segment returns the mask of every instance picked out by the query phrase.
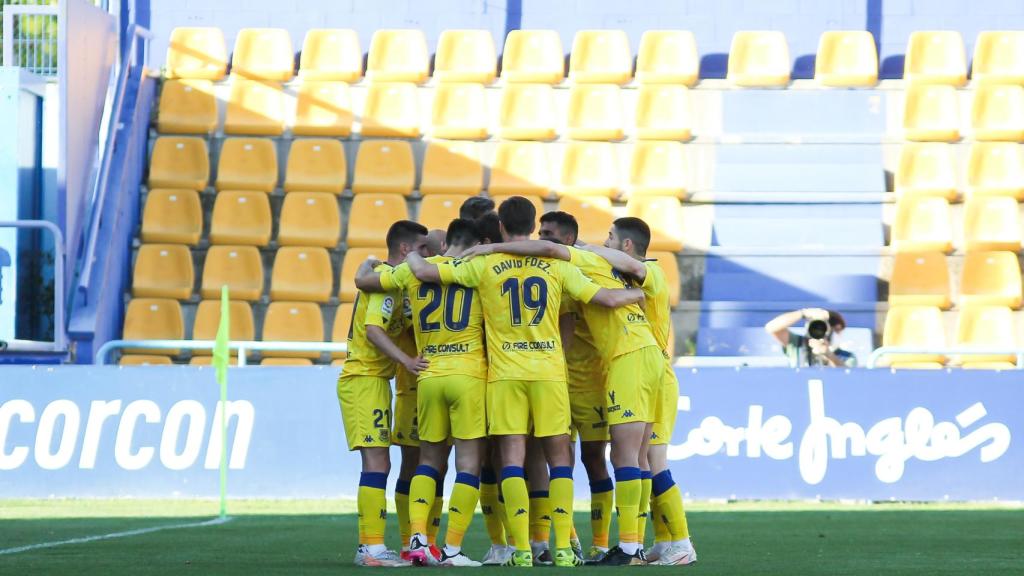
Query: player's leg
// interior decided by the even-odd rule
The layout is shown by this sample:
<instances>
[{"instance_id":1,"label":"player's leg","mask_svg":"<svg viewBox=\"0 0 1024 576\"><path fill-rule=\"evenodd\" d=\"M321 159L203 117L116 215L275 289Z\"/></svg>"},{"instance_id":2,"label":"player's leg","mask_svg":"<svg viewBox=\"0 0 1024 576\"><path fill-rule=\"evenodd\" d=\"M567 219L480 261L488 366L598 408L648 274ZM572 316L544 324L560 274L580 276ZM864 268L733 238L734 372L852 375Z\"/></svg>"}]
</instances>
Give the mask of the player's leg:
<instances>
[{"instance_id":1,"label":"player's leg","mask_svg":"<svg viewBox=\"0 0 1024 576\"><path fill-rule=\"evenodd\" d=\"M433 510L437 499L437 488L443 486L444 472L449 451L447 440L450 430L443 393L443 384L436 378L427 378L418 384L416 416L419 442L419 459L410 483L409 506L410 527L409 554L412 561L419 564L430 564L429 533Z\"/></svg>"},{"instance_id":2,"label":"player's leg","mask_svg":"<svg viewBox=\"0 0 1024 576\"><path fill-rule=\"evenodd\" d=\"M420 451L418 447L406 445L399 445L400 449L401 461L398 478L396 482L394 498L401 542L408 543L412 533L410 525L409 509L411 481L414 475L420 460Z\"/></svg>"},{"instance_id":3,"label":"player's leg","mask_svg":"<svg viewBox=\"0 0 1024 576\"><path fill-rule=\"evenodd\" d=\"M599 560L608 549L609 534L614 501L614 484L608 472L606 461L607 441L582 441L581 445L581 459L587 473L591 492L591 508L592 550L587 560Z\"/></svg>"},{"instance_id":4,"label":"player's leg","mask_svg":"<svg viewBox=\"0 0 1024 576\"><path fill-rule=\"evenodd\" d=\"M530 388L530 400L535 436L539 438L544 448L544 455L550 470L549 495L551 510L552 525L555 535L555 565L570 566L581 563L572 550L570 540L573 506L573 480L572 476L573 456L569 433L571 414L566 383L555 381L536 381Z\"/></svg>"},{"instance_id":5,"label":"player's leg","mask_svg":"<svg viewBox=\"0 0 1024 576\"><path fill-rule=\"evenodd\" d=\"M529 498L523 466L525 461L526 438L530 428L531 418L528 382L518 381L497 381L489 383L487 390L487 421L492 438L497 438L501 457L501 488L508 520L508 530L515 542L516 550L509 560L510 564L520 566L532 565L532 556L529 545Z\"/></svg>"},{"instance_id":6,"label":"player's leg","mask_svg":"<svg viewBox=\"0 0 1024 576\"><path fill-rule=\"evenodd\" d=\"M530 543L535 565L550 565L554 562L549 549L549 543L551 527L551 507L549 493L549 473L542 444L536 437L530 436L527 440L525 468L530 500Z\"/></svg>"},{"instance_id":7,"label":"player's leg","mask_svg":"<svg viewBox=\"0 0 1024 576\"><path fill-rule=\"evenodd\" d=\"M502 520L498 513L499 503L498 481L492 457L494 443L485 438L485 450L484 461L481 471L480 500L480 507L484 518L485 524L492 546L506 546L506 538Z\"/></svg>"},{"instance_id":8,"label":"player's leg","mask_svg":"<svg viewBox=\"0 0 1024 576\"><path fill-rule=\"evenodd\" d=\"M645 540L647 521L649 516L652 480L652 475L648 458L648 451L651 434L652 424L647 424L644 436L644 443L641 449L639 460L639 465L641 472L641 494L638 513L638 541L642 551L645 546Z\"/></svg>"}]
</instances>

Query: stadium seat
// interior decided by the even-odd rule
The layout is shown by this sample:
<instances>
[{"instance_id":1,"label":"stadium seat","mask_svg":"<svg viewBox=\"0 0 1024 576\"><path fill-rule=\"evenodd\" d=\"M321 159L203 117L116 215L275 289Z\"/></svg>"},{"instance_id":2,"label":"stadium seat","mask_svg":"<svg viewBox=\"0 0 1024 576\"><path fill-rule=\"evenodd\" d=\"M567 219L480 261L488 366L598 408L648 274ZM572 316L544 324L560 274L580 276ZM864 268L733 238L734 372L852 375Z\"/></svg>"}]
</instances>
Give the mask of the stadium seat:
<instances>
[{"instance_id":1,"label":"stadium seat","mask_svg":"<svg viewBox=\"0 0 1024 576\"><path fill-rule=\"evenodd\" d=\"M330 299L333 280L330 257L326 249L318 247L294 246L287 246L278 249L274 258L270 290L270 300L280 300L327 303Z\"/></svg>"},{"instance_id":2,"label":"stadium seat","mask_svg":"<svg viewBox=\"0 0 1024 576\"><path fill-rule=\"evenodd\" d=\"M408 196L412 193L415 182L415 168L412 150L409 142L396 140L367 140L360 144L356 160L352 188L354 194L371 193L395 193Z\"/></svg>"},{"instance_id":3,"label":"stadium seat","mask_svg":"<svg viewBox=\"0 0 1024 576\"><path fill-rule=\"evenodd\" d=\"M193 324L192 335L192 340L215 340L220 323L221 313L221 303L219 299L201 300L196 310ZM230 300L229 305L229 338L233 341L250 341L255 340L255 334L253 312L250 303L238 300ZM208 349L197 349L192 352L193 356L208 356L213 352ZM237 351L231 351L231 357L237 356Z\"/></svg>"},{"instance_id":4,"label":"stadium seat","mask_svg":"<svg viewBox=\"0 0 1024 576\"><path fill-rule=\"evenodd\" d=\"M971 146L967 171L967 189L969 196L1007 195L1019 200L1024 200L1024 151L1016 143L994 142L976 142Z\"/></svg>"},{"instance_id":5,"label":"stadium seat","mask_svg":"<svg viewBox=\"0 0 1024 576\"><path fill-rule=\"evenodd\" d=\"M963 307L981 305L1008 306L1015 309L1020 308L1022 301L1021 270L1016 253L1005 251L983 251L979 252L968 252L964 259L961 275L959 304Z\"/></svg>"},{"instance_id":6,"label":"stadium seat","mask_svg":"<svg viewBox=\"0 0 1024 576\"><path fill-rule=\"evenodd\" d=\"M511 140L551 140L557 137L554 100L552 88L546 84L508 84L503 88L500 109L499 127L501 138Z\"/></svg>"},{"instance_id":7,"label":"stadium seat","mask_svg":"<svg viewBox=\"0 0 1024 576\"><path fill-rule=\"evenodd\" d=\"M562 166L562 185L558 192L560 196L602 196L612 198L619 194L616 156L613 144L604 142L570 142L565 148Z\"/></svg>"},{"instance_id":8,"label":"stadium seat","mask_svg":"<svg viewBox=\"0 0 1024 576\"><path fill-rule=\"evenodd\" d=\"M142 354L123 354L117 363L121 366L142 366L165 365L172 365L173 363L169 357L165 356Z\"/></svg>"},{"instance_id":9,"label":"stadium seat","mask_svg":"<svg viewBox=\"0 0 1024 576\"><path fill-rule=\"evenodd\" d=\"M305 80L298 88L295 117L292 129L293 134L299 136L325 136L347 138L351 135L354 116L350 100L348 84L338 81L317 81Z\"/></svg>"},{"instance_id":10,"label":"stadium seat","mask_svg":"<svg viewBox=\"0 0 1024 576\"><path fill-rule=\"evenodd\" d=\"M913 83L944 84L954 86L963 86L967 80L967 72L966 57L962 37L958 31L916 31L911 33L908 43L904 65L904 80Z\"/></svg>"},{"instance_id":11,"label":"stadium seat","mask_svg":"<svg viewBox=\"0 0 1024 576\"><path fill-rule=\"evenodd\" d=\"M439 229L446 230L452 220L459 217L459 211L462 203L471 196L460 194L434 194L429 196L425 196L420 204L418 221L429 229Z\"/></svg>"},{"instance_id":12,"label":"stadium seat","mask_svg":"<svg viewBox=\"0 0 1024 576\"><path fill-rule=\"evenodd\" d=\"M425 36L421 30L407 29L380 29L373 34L369 51L366 75L371 82L409 82L418 84L424 82L429 76L429 57Z\"/></svg>"},{"instance_id":13,"label":"stadium seat","mask_svg":"<svg viewBox=\"0 0 1024 576\"><path fill-rule=\"evenodd\" d=\"M349 248L358 247L384 247L387 230L394 221L409 219L409 214L405 199L400 194L382 193L363 193L355 196L352 201L347 222L348 229L346 243Z\"/></svg>"},{"instance_id":14,"label":"stadium seat","mask_svg":"<svg viewBox=\"0 0 1024 576\"><path fill-rule=\"evenodd\" d=\"M165 77L170 78L181 78L217 81L225 77L228 59L225 41L222 31L215 27L179 27L172 30L167 51Z\"/></svg>"},{"instance_id":15,"label":"stadium seat","mask_svg":"<svg viewBox=\"0 0 1024 576\"><path fill-rule=\"evenodd\" d=\"M682 207L677 196L634 196L628 200L626 210L627 215L640 218L648 224L651 230L651 238L649 250L658 251L678 252L683 248L682 219Z\"/></svg>"},{"instance_id":16,"label":"stadium seat","mask_svg":"<svg viewBox=\"0 0 1024 576\"><path fill-rule=\"evenodd\" d=\"M265 352L263 357L260 362L260 366L289 367L308 367L314 365L312 359L306 358L292 358L270 357L265 354L271 354L275 352Z\"/></svg>"},{"instance_id":17,"label":"stadium seat","mask_svg":"<svg viewBox=\"0 0 1024 576\"><path fill-rule=\"evenodd\" d=\"M529 195L524 196L519 194L503 194L501 195L490 195L491 200L495 203L495 211L501 204L501 203L513 196L517 196L524 197L533 204L538 217L544 213L545 213L544 202L541 196Z\"/></svg>"},{"instance_id":18,"label":"stadium seat","mask_svg":"<svg viewBox=\"0 0 1024 576\"><path fill-rule=\"evenodd\" d=\"M320 192L293 192L286 195L282 205L278 226L277 242L279 246L315 246L332 249L338 245L341 228L340 216L336 197L330 193Z\"/></svg>"},{"instance_id":19,"label":"stadium seat","mask_svg":"<svg viewBox=\"0 0 1024 576\"><path fill-rule=\"evenodd\" d=\"M262 294L264 279L263 263L258 248L251 246L211 246L208 250L204 264L201 285L201 297L205 299L219 299L221 295L221 287L226 284L229 289L229 297L234 300L257 301Z\"/></svg>"},{"instance_id":20,"label":"stadium seat","mask_svg":"<svg viewBox=\"0 0 1024 576\"><path fill-rule=\"evenodd\" d=\"M929 252L936 251L946 253L953 251L951 215L949 203L946 198L908 195L900 198L897 203L895 215L891 227L891 248L897 252Z\"/></svg>"},{"instance_id":21,"label":"stadium seat","mask_svg":"<svg viewBox=\"0 0 1024 576\"><path fill-rule=\"evenodd\" d=\"M236 37L232 59L232 74L251 79L278 82L287 82L293 78L294 72L295 54L288 30L275 28L243 28Z\"/></svg>"},{"instance_id":22,"label":"stadium seat","mask_svg":"<svg viewBox=\"0 0 1024 576\"><path fill-rule=\"evenodd\" d=\"M1005 85L992 84L981 86L975 90L972 112L972 126L975 139L985 141L1003 141L1020 142L1024 141L1024 87L1017 85Z\"/></svg>"},{"instance_id":23,"label":"stadium seat","mask_svg":"<svg viewBox=\"0 0 1024 576\"><path fill-rule=\"evenodd\" d=\"M551 30L514 30L509 32L506 38L502 56L501 77L505 82L520 83L534 83L559 84L563 81L565 73L564 53L558 32Z\"/></svg>"},{"instance_id":24,"label":"stadium seat","mask_svg":"<svg viewBox=\"0 0 1024 576\"><path fill-rule=\"evenodd\" d=\"M789 83L791 64L787 40L781 31L738 31L733 36L728 59L727 78L734 85L744 87L773 87L784 86Z\"/></svg>"},{"instance_id":25,"label":"stadium seat","mask_svg":"<svg viewBox=\"0 0 1024 576\"><path fill-rule=\"evenodd\" d=\"M942 143L907 143L902 148L899 162L894 178L895 190L898 196L918 195L925 196L939 196L953 201L957 196L955 166L952 147Z\"/></svg>"},{"instance_id":26,"label":"stadium seat","mask_svg":"<svg viewBox=\"0 0 1024 576\"><path fill-rule=\"evenodd\" d=\"M945 330L941 312L939 308L928 306L894 306L889 309L883 329L883 346L896 346L938 348L945 348ZM928 369L941 368L946 361L945 355L937 354L892 354L883 358L883 362L894 368L912 368Z\"/></svg>"},{"instance_id":27,"label":"stadium seat","mask_svg":"<svg viewBox=\"0 0 1024 576\"><path fill-rule=\"evenodd\" d=\"M483 166L479 159L478 145L472 142L432 141L427 144L423 161L421 182L419 188L421 195L443 194L477 195L483 187Z\"/></svg>"},{"instance_id":28,"label":"stadium seat","mask_svg":"<svg viewBox=\"0 0 1024 576\"><path fill-rule=\"evenodd\" d=\"M209 157L205 140L194 137L171 137L165 136L156 139L149 167L148 185L151 189L160 188L186 189L200 191L205 189L209 180Z\"/></svg>"},{"instance_id":29,"label":"stadium seat","mask_svg":"<svg viewBox=\"0 0 1024 576\"><path fill-rule=\"evenodd\" d=\"M656 260L660 267L664 271L669 292L669 300L670 306L674 307L679 304L681 296L681 284L678 260L676 254L670 252L658 251L649 251L646 258Z\"/></svg>"},{"instance_id":30,"label":"stadium seat","mask_svg":"<svg viewBox=\"0 0 1024 576\"><path fill-rule=\"evenodd\" d=\"M141 228L141 240L145 243L165 243L194 245L198 244L203 231L203 212L198 193L193 190L169 189L153 189L147 194Z\"/></svg>"},{"instance_id":31,"label":"stadium seat","mask_svg":"<svg viewBox=\"0 0 1024 576\"><path fill-rule=\"evenodd\" d=\"M372 82L368 88L362 118L361 133L363 137L384 137L419 138L421 134L420 129L419 105L416 85L410 82Z\"/></svg>"},{"instance_id":32,"label":"stadium seat","mask_svg":"<svg viewBox=\"0 0 1024 576\"><path fill-rule=\"evenodd\" d=\"M176 300L159 298L133 298L127 305L123 327L122 338L126 340L183 340L185 333L181 306ZM181 351L177 349L135 349L127 348L122 351L126 354L139 354L157 356L177 356Z\"/></svg>"},{"instance_id":33,"label":"stadium seat","mask_svg":"<svg viewBox=\"0 0 1024 576\"><path fill-rule=\"evenodd\" d=\"M361 264L371 256L382 261L387 259L387 248L382 245L371 248L351 248L346 251L342 264L339 285L339 298L341 302L352 302L356 301L357 290L354 283L355 274ZM379 232L383 235L386 229Z\"/></svg>"},{"instance_id":34,"label":"stadium seat","mask_svg":"<svg viewBox=\"0 0 1024 576\"><path fill-rule=\"evenodd\" d=\"M964 205L964 221L963 225L964 247L967 251L1002 251L1021 252L1021 228L1020 211L1016 199L1010 197L986 196L970 197Z\"/></svg>"},{"instance_id":35,"label":"stadium seat","mask_svg":"<svg viewBox=\"0 0 1024 576\"><path fill-rule=\"evenodd\" d=\"M137 298L166 298L186 300L191 296L194 285L194 273L191 252L187 246L179 244L143 244L138 250L134 266L132 289L132 295Z\"/></svg>"},{"instance_id":36,"label":"stadium seat","mask_svg":"<svg viewBox=\"0 0 1024 576\"><path fill-rule=\"evenodd\" d=\"M533 142L499 142L496 147L495 158L491 165L488 191L491 196L510 196L514 195L548 197L551 189L550 184L551 180L547 148L544 144Z\"/></svg>"},{"instance_id":37,"label":"stadium seat","mask_svg":"<svg viewBox=\"0 0 1024 576\"><path fill-rule=\"evenodd\" d=\"M324 341L324 329L320 306L313 302L288 302L283 301L271 303L267 308L264 318L261 341L304 342L314 342L319 343ZM301 358L316 359L320 357L320 352L262 351L263 363L269 358Z\"/></svg>"},{"instance_id":38,"label":"stadium seat","mask_svg":"<svg viewBox=\"0 0 1024 576\"><path fill-rule=\"evenodd\" d=\"M693 86L698 80L700 63L695 40L692 32L681 30L650 30L643 33L638 52L635 77L639 84L678 84Z\"/></svg>"},{"instance_id":39,"label":"stadium seat","mask_svg":"<svg viewBox=\"0 0 1024 576\"><path fill-rule=\"evenodd\" d=\"M444 30L440 34L436 51L433 77L439 82L467 82L489 84L495 80L496 75L497 57L493 38L488 30Z\"/></svg>"},{"instance_id":40,"label":"stadium seat","mask_svg":"<svg viewBox=\"0 0 1024 576\"><path fill-rule=\"evenodd\" d=\"M351 83L358 82L362 76L363 55L358 35L354 29L311 29L306 32L300 57L299 76L304 82L313 81L322 81Z\"/></svg>"},{"instance_id":41,"label":"stadium seat","mask_svg":"<svg viewBox=\"0 0 1024 576\"><path fill-rule=\"evenodd\" d=\"M579 30L574 37L569 66L569 79L575 83L598 83L627 84L632 78L633 59L628 38L624 30Z\"/></svg>"},{"instance_id":42,"label":"stadium seat","mask_svg":"<svg viewBox=\"0 0 1024 576\"><path fill-rule=\"evenodd\" d=\"M208 134L216 130L218 119L218 111L212 84L209 80L181 79L183 80L167 80L163 83L160 95L157 118L157 130L161 133Z\"/></svg>"},{"instance_id":43,"label":"stadium seat","mask_svg":"<svg viewBox=\"0 0 1024 576\"><path fill-rule=\"evenodd\" d=\"M212 214L209 238L211 244L228 245L241 245L266 246L270 241L272 218L269 200L266 194L261 192L225 191L217 195Z\"/></svg>"},{"instance_id":44,"label":"stadium seat","mask_svg":"<svg viewBox=\"0 0 1024 576\"><path fill-rule=\"evenodd\" d=\"M826 31L820 36L815 62L815 80L821 85L831 87L870 87L876 85L878 80L878 58L874 38L870 31Z\"/></svg>"},{"instance_id":45,"label":"stadium seat","mask_svg":"<svg viewBox=\"0 0 1024 576\"><path fill-rule=\"evenodd\" d=\"M297 139L292 142L288 157L284 187L285 191L289 193L298 191L313 192L324 192L339 195L345 190L347 176L347 163L345 153L340 141L332 139Z\"/></svg>"},{"instance_id":46,"label":"stadium seat","mask_svg":"<svg viewBox=\"0 0 1024 576\"><path fill-rule=\"evenodd\" d=\"M906 90L903 126L906 139L916 141L935 141L952 142L960 139L959 124L959 108L956 90L950 85L915 84Z\"/></svg>"},{"instance_id":47,"label":"stadium seat","mask_svg":"<svg viewBox=\"0 0 1024 576\"><path fill-rule=\"evenodd\" d=\"M639 141L634 144L630 173L630 196L652 195L657 196L674 196L681 199L686 197L686 176L688 165L685 148L680 142L660 141Z\"/></svg>"},{"instance_id":48,"label":"stadium seat","mask_svg":"<svg viewBox=\"0 0 1024 576\"><path fill-rule=\"evenodd\" d=\"M579 240L588 244L603 244L608 237L609 230L615 218L612 207L610 197L582 197L566 196L559 200L558 209L573 215L579 224Z\"/></svg>"},{"instance_id":49,"label":"stadium seat","mask_svg":"<svg viewBox=\"0 0 1024 576\"><path fill-rule=\"evenodd\" d=\"M278 164L276 148L272 140L259 138L226 138L223 143L218 164L216 184L217 190L252 190L270 193L276 188L278 177Z\"/></svg>"},{"instance_id":50,"label":"stadium seat","mask_svg":"<svg viewBox=\"0 0 1024 576\"><path fill-rule=\"evenodd\" d=\"M956 347L1005 348L1016 348L1018 340L1013 311L1009 308L1001 306L972 306L959 311L956 334ZM1003 369L1012 369L1016 367L1016 355L959 355L956 360L964 368Z\"/></svg>"},{"instance_id":51,"label":"stadium seat","mask_svg":"<svg viewBox=\"0 0 1024 576\"><path fill-rule=\"evenodd\" d=\"M567 124L569 137L576 140L592 140L605 141L620 140L624 137L622 105L619 86L612 84L577 84L570 89L569 99L568 120Z\"/></svg>"},{"instance_id":52,"label":"stadium seat","mask_svg":"<svg viewBox=\"0 0 1024 576\"><path fill-rule=\"evenodd\" d=\"M488 117L485 99L485 92L482 84L466 83L446 83L438 85L435 91L432 112L432 134L434 138L451 139L480 140L488 138Z\"/></svg>"},{"instance_id":53,"label":"stadium seat","mask_svg":"<svg viewBox=\"0 0 1024 576\"><path fill-rule=\"evenodd\" d=\"M350 335L350 331L352 323L352 318L354 314L354 303L349 302L342 303L337 307L333 323L331 341L335 343L347 343ZM332 359L342 359L347 358L347 352L331 352Z\"/></svg>"},{"instance_id":54,"label":"stadium seat","mask_svg":"<svg viewBox=\"0 0 1024 576\"><path fill-rule=\"evenodd\" d=\"M224 129L225 134L257 135L278 136L282 134L285 126L284 113L284 94L279 83L234 78L231 84L229 100L227 106Z\"/></svg>"},{"instance_id":55,"label":"stadium seat","mask_svg":"<svg viewBox=\"0 0 1024 576\"><path fill-rule=\"evenodd\" d=\"M980 84L1024 84L1024 31L984 31L979 33L975 42L971 76L973 81Z\"/></svg>"},{"instance_id":56,"label":"stadium seat","mask_svg":"<svg viewBox=\"0 0 1024 576\"><path fill-rule=\"evenodd\" d=\"M636 137L641 140L672 140L687 141L692 139L690 107L688 92L686 86L666 85L642 85L637 92L637 99L635 119Z\"/></svg>"},{"instance_id":57,"label":"stadium seat","mask_svg":"<svg viewBox=\"0 0 1024 576\"><path fill-rule=\"evenodd\" d=\"M945 309L951 307L949 272L946 257L940 252L910 252L894 254L889 289L889 305L905 305L933 306Z\"/></svg>"}]
</instances>

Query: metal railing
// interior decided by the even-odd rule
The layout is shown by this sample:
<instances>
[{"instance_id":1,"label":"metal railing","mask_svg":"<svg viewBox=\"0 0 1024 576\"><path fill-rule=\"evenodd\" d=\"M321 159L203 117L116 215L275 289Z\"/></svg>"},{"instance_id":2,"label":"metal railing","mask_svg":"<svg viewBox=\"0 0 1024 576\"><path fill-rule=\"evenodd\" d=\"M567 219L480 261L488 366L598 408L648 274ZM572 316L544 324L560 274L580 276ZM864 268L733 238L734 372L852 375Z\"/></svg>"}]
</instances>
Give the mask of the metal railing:
<instances>
[{"instance_id":1,"label":"metal railing","mask_svg":"<svg viewBox=\"0 0 1024 576\"><path fill-rule=\"evenodd\" d=\"M3 16L3 41L2 64L6 66L16 66L41 76L56 76L58 72L58 7L51 5L9 5L2 6Z\"/></svg>"},{"instance_id":2,"label":"metal railing","mask_svg":"<svg viewBox=\"0 0 1024 576\"><path fill-rule=\"evenodd\" d=\"M330 352L347 352L347 343L262 341L228 341L229 350L237 351L238 355L237 366L243 367L247 365L246 354L249 351ZM151 350L173 350L177 349L194 350L213 350L215 342L211 340L111 340L102 345L97 352L95 361L97 365L107 365L111 353L116 350L122 350L127 348Z\"/></svg>"},{"instance_id":3,"label":"metal railing","mask_svg":"<svg viewBox=\"0 0 1024 576\"><path fill-rule=\"evenodd\" d=\"M0 228L45 229L54 235L54 339L52 343L21 341L8 343L7 350L14 352L57 352L61 353L67 350L66 336L65 303L63 299L65 278L65 247L63 234L59 228L52 222L40 220L23 220L19 221L0 221Z\"/></svg>"},{"instance_id":4,"label":"metal railing","mask_svg":"<svg viewBox=\"0 0 1024 576\"><path fill-rule=\"evenodd\" d=\"M1024 349L1018 348L996 348L986 347L982 348L967 346L958 347L938 348L907 346L883 346L874 350L869 357L866 366L869 370L878 367L878 362L884 357L899 354L956 356L1016 356L1016 369L1024 368Z\"/></svg>"}]
</instances>

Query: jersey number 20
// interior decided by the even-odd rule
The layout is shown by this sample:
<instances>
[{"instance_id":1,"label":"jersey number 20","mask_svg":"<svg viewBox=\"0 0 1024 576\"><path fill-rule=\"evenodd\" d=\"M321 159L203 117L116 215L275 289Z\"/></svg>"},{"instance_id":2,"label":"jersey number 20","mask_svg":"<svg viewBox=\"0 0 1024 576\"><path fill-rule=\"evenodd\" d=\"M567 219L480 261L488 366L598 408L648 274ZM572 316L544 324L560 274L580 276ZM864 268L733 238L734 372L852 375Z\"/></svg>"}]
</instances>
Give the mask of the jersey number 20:
<instances>
[{"instance_id":1,"label":"jersey number 20","mask_svg":"<svg viewBox=\"0 0 1024 576\"><path fill-rule=\"evenodd\" d=\"M444 305L442 317L447 330L454 332L462 331L468 326L474 291L463 286L452 284L443 287L437 284L421 284L418 294L420 300L428 299L427 303L420 312L419 319L421 332L434 332L440 329L442 323L437 321L432 322L428 319L441 305L443 299ZM460 304L459 295L461 295L461 307Z\"/></svg>"}]
</instances>

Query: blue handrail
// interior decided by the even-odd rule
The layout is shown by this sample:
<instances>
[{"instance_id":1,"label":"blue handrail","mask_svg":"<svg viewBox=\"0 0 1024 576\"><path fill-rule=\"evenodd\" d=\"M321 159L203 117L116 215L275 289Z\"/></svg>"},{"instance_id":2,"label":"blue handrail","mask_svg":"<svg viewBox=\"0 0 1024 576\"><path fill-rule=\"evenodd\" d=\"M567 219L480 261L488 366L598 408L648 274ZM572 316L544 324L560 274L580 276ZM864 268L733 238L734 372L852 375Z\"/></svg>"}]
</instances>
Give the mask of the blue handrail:
<instances>
[{"instance_id":1,"label":"blue handrail","mask_svg":"<svg viewBox=\"0 0 1024 576\"><path fill-rule=\"evenodd\" d=\"M935 355L948 356L970 355L977 356L1015 356L1017 369L1024 367L1024 349L1011 347L984 347L970 346L946 347L893 346L883 346L874 350L869 357L867 363L866 368L875 368L882 357L897 354Z\"/></svg>"},{"instance_id":2,"label":"blue handrail","mask_svg":"<svg viewBox=\"0 0 1024 576\"><path fill-rule=\"evenodd\" d=\"M34 352L38 351L57 352L65 352L67 348L66 337L65 304L63 297L65 277L65 246L63 234L58 226L51 222L43 220L19 220L17 221L0 221L0 228L9 228L42 229L48 230L54 237L54 340L52 345L40 350L21 347L7 347L12 352Z\"/></svg>"},{"instance_id":3,"label":"blue handrail","mask_svg":"<svg viewBox=\"0 0 1024 576\"><path fill-rule=\"evenodd\" d=\"M246 351L291 351L314 352L347 352L347 343L315 342L259 341L228 341L228 349L238 351L238 366L246 366ZM106 365L111 352L127 348L134 348L154 350L172 350L176 349L199 350L213 350L216 341L208 340L113 340L105 342L96 353L96 365Z\"/></svg>"}]
</instances>

